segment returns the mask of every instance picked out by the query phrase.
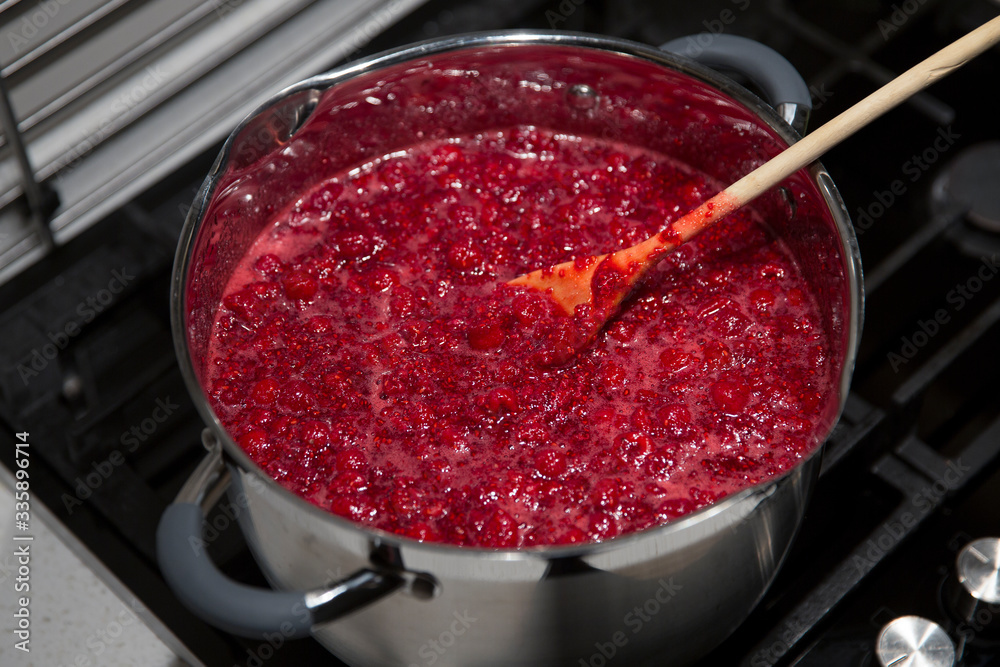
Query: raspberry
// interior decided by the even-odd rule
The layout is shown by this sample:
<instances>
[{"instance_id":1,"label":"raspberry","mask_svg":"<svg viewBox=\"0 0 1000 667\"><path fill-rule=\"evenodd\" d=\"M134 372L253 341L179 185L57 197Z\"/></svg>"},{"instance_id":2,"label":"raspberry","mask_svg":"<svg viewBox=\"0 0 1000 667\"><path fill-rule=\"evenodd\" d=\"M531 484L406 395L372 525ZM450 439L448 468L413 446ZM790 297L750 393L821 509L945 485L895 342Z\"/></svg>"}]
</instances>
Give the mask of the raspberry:
<instances>
[{"instance_id":1,"label":"raspberry","mask_svg":"<svg viewBox=\"0 0 1000 667\"><path fill-rule=\"evenodd\" d=\"M723 343L719 341L712 341L703 346L703 353L708 369L715 371L726 370L732 367L732 355L728 347Z\"/></svg>"},{"instance_id":2,"label":"raspberry","mask_svg":"<svg viewBox=\"0 0 1000 667\"><path fill-rule=\"evenodd\" d=\"M551 479L558 477L564 473L567 469L567 462L565 454L559 450L552 448L544 448L534 454L534 463L537 470L544 476Z\"/></svg>"},{"instance_id":3,"label":"raspberry","mask_svg":"<svg viewBox=\"0 0 1000 667\"><path fill-rule=\"evenodd\" d=\"M390 292L391 296L390 301L390 311L393 316L401 320L409 317L413 315L417 307L417 303L412 290L402 286L397 285L392 288Z\"/></svg>"},{"instance_id":4,"label":"raspberry","mask_svg":"<svg viewBox=\"0 0 1000 667\"><path fill-rule=\"evenodd\" d=\"M766 289L759 288L753 290L750 294L750 298L751 302L756 309L763 313L768 313L775 302L775 296L773 292Z\"/></svg>"},{"instance_id":5,"label":"raspberry","mask_svg":"<svg viewBox=\"0 0 1000 667\"><path fill-rule=\"evenodd\" d=\"M347 472L358 472L364 469L368 463L362 450L355 448L349 448L340 451L335 455L336 469Z\"/></svg>"},{"instance_id":6,"label":"raspberry","mask_svg":"<svg viewBox=\"0 0 1000 667\"><path fill-rule=\"evenodd\" d=\"M265 409L259 408L251 409L247 414L247 423L251 425L260 427L266 429L271 424L274 417L273 413Z\"/></svg>"},{"instance_id":7,"label":"raspberry","mask_svg":"<svg viewBox=\"0 0 1000 667\"><path fill-rule=\"evenodd\" d=\"M376 516L377 511L370 499L364 494L349 492L348 494L335 496L330 504L330 511L344 517L358 522L372 519Z\"/></svg>"},{"instance_id":8,"label":"raspberry","mask_svg":"<svg viewBox=\"0 0 1000 667\"><path fill-rule=\"evenodd\" d=\"M615 537L619 531L615 520L611 515L604 512L596 512L589 515L588 520L588 527L589 533L595 540L599 541Z\"/></svg>"},{"instance_id":9,"label":"raspberry","mask_svg":"<svg viewBox=\"0 0 1000 667\"><path fill-rule=\"evenodd\" d=\"M269 442L269 438L267 432L258 428L249 431L239 438L237 442L244 451L259 465L263 466L270 462L276 454L276 448Z\"/></svg>"},{"instance_id":10,"label":"raspberry","mask_svg":"<svg viewBox=\"0 0 1000 667\"><path fill-rule=\"evenodd\" d=\"M550 442L548 432L541 424L536 421L530 421L516 427L514 433L516 440L520 443L525 445L536 446Z\"/></svg>"},{"instance_id":11,"label":"raspberry","mask_svg":"<svg viewBox=\"0 0 1000 667\"><path fill-rule=\"evenodd\" d=\"M362 475L351 472L345 472L336 476L330 483L328 490L329 493L337 495L351 495L368 489L368 482Z\"/></svg>"},{"instance_id":12,"label":"raspberry","mask_svg":"<svg viewBox=\"0 0 1000 667\"><path fill-rule=\"evenodd\" d=\"M365 283L371 293L384 292L389 290L396 286L400 283L398 275L392 270L385 268L375 268L367 277Z\"/></svg>"},{"instance_id":13,"label":"raspberry","mask_svg":"<svg viewBox=\"0 0 1000 667\"><path fill-rule=\"evenodd\" d=\"M289 274L282 282L286 294L290 299L297 300L309 300L316 294L318 287L316 280L305 271L298 269Z\"/></svg>"},{"instance_id":14,"label":"raspberry","mask_svg":"<svg viewBox=\"0 0 1000 667\"><path fill-rule=\"evenodd\" d=\"M430 542L441 541L441 536L430 524L423 522L417 522L407 526L403 531L403 535L419 541Z\"/></svg>"},{"instance_id":15,"label":"raspberry","mask_svg":"<svg viewBox=\"0 0 1000 667\"><path fill-rule=\"evenodd\" d=\"M605 508L614 508L619 504L621 496L621 489L618 481L610 478L606 478L598 481L591 490L589 498L590 502L597 506Z\"/></svg>"},{"instance_id":16,"label":"raspberry","mask_svg":"<svg viewBox=\"0 0 1000 667\"><path fill-rule=\"evenodd\" d=\"M294 380L287 383L281 390L279 400L280 405L289 410L298 412L308 409L312 404L314 399L311 391L308 385L304 382L300 380Z\"/></svg>"},{"instance_id":17,"label":"raspberry","mask_svg":"<svg viewBox=\"0 0 1000 667\"><path fill-rule=\"evenodd\" d=\"M218 385L214 393L223 404L230 406L242 406L245 396L243 396L237 387L228 385Z\"/></svg>"},{"instance_id":18,"label":"raspberry","mask_svg":"<svg viewBox=\"0 0 1000 667\"><path fill-rule=\"evenodd\" d=\"M743 382L723 379L715 383L711 387L710 392L712 399L718 408L728 414L738 414L746 408L750 398L748 386Z\"/></svg>"},{"instance_id":19,"label":"raspberry","mask_svg":"<svg viewBox=\"0 0 1000 667\"><path fill-rule=\"evenodd\" d=\"M620 390L625 388L629 381L628 374L622 366L613 362L609 362L604 368L600 380L602 384L611 389L616 390Z\"/></svg>"},{"instance_id":20,"label":"raspberry","mask_svg":"<svg viewBox=\"0 0 1000 667\"><path fill-rule=\"evenodd\" d=\"M537 295L533 294L526 294L522 293L514 296L511 303L511 309L518 323L522 327L529 327L539 322L545 315L548 309L544 300Z\"/></svg>"},{"instance_id":21,"label":"raspberry","mask_svg":"<svg viewBox=\"0 0 1000 667\"><path fill-rule=\"evenodd\" d=\"M652 426L652 419L649 411L644 407L638 407L633 413L631 417L631 422L633 427L641 431L649 431Z\"/></svg>"},{"instance_id":22,"label":"raspberry","mask_svg":"<svg viewBox=\"0 0 1000 667\"><path fill-rule=\"evenodd\" d=\"M223 305L241 319L248 322L252 322L263 314L265 307L253 294L246 290L245 290L226 296L223 300Z\"/></svg>"},{"instance_id":23,"label":"raspberry","mask_svg":"<svg viewBox=\"0 0 1000 667\"><path fill-rule=\"evenodd\" d=\"M277 399L280 386L278 382L272 378L265 378L254 385L251 391L251 400L256 404L262 406L267 406L273 404Z\"/></svg>"},{"instance_id":24,"label":"raspberry","mask_svg":"<svg viewBox=\"0 0 1000 667\"><path fill-rule=\"evenodd\" d=\"M637 324L633 322L619 321L608 327L608 335L622 343L626 343L631 341L635 335L637 328Z\"/></svg>"},{"instance_id":25,"label":"raspberry","mask_svg":"<svg viewBox=\"0 0 1000 667\"><path fill-rule=\"evenodd\" d=\"M330 444L332 434L330 426L324 422L316 420L309 420L302 424L299 436L304 443L315 449L324 447Z\"/></svg>"},{"instance_id":26,"label":"raspberry","mask_svg":"<svg viewBox=\"0 0 1000 667\"><path fill-rule=\"evenodd\" d=\"M412 487L400 488L393 491L391 498L391 504L396 513L404 516L418 511L422 505L423 493L417 489Z\"/></svg>"},{"instance_id":27,"label":"raspberry","mask_svg":"<svg viewBox=\"0 0 1000 667\"><path fill-rule=\"evenodd\" d=\"M470 347L477 350L486 350L500 347L504 342L507 337L499 325L491 324L472 327L468 330L468 339Z\"/></svg>"},{"instance_id":28,"label":"raspberry","mask_svg":"<svg viewBox=\"0 0 1000 667\"><path fill-rule=\"evenodd\" d=\"M669 449L663 447L657 449L648 456L645 461L645 470L650 477L657 478L667 478L676 466L674 455Z\"/></svg>"},{"instance_id":29,"label":"raspberry","mask_svg":"<svg viewBox=\"0 0 1000 667\"><path fill-rule=\"evenodd\" d=\"M660 363L666 370L672 373L679 373L693 366L695 360L691 355L677 349L672 348L662 351L659 357Z\"/></svg>"},{"instance_id":30,"label":"raspberry","mask_svg":"<svg viewBox=\"0 0 1000 667\"><path fill-rule=\"evenodd\" d=\"M355 259L371 255L374 250L374 244L371 238L360 232L342 231L335 236L334 242L339 251L339 255L347 259Z\"/></svg>"},{"instance_id":31,"label":"raspberry","mask_svg":"<svg viewBox=\"0 0 1000 667\"><path fill-rule=\"evenodd\" d=\"M692 487L689 491L689 495L691 499L698 508L706 506L710 504L720 497L719 495L711 491L702 489L697 487Z\"/></svg>"},{"instance_id":32,"label":"raspberry","mask_svg":"<svg viewBox=\"0 0 1000 667\"><path fill-rule=\"evenodd\" d=\"M484 260L483 253L477 248L468 243L459 243L451 247L448 251L446 257L449 266L457 270L464 271L480 267Z\"/></svg>"},{"instance_id":33,"label":"raspberry","mask_svg":"<svg viewBox=\"0 0 1000 667\"><path fill-rule=\"evenodd\" d=\"M258 258L253 267L259 272L268 276L273 276L279 274L284 270L284 265L276 254L264 254Z\"/></svg>"},{"instance_id":34,"label":"raspberry","mask_svg":"<svg viewBox=\"0 0 1000 667\"><path fill-rule=\"evenodd\" d=\"M517 546L519 537L517 524L508 513L499 509L491 511L480 510L475 512L471 515L472 529L474 536L474 545L478 546L504 548L512 548Z\"/></svg>"},{"instance_id":35,"label":"raspberry","mask_svg":"<svg viewBox=\"0 0 1000 667\"><path fill-rule=\"evenodd\" d=\"M469 445L467 440L459 430L452 427L447 427L438 432L438 438L442 444L456 452L463 453L469 451Z\"/></svg>"},{"instance_id":36,"label":"raspberry","mask_svg":"<svg viewBox=\"0 0 1000 667\"><path fill-rule=\"evenodd\" d=\"M786 277L787 272L783 265L776 262L770 262L760 267L758 272L761 278L766 280L773 279L782 279Z\"/></svg>"},{"instance_id":37,"label":"raspberry","mask_svg":"<svg viewBox=\"0 0 1000 667\"><path fill-rule=\"evenodd\" d=\"M563 544L579 544L587 541L587 536L586 532L574 526L571 526L566 529L565 533L556 540L556 543Z\"/></svg>"},{"instance_id":38,"label":"raspberry","mask_svg":"<svg viewBox=\"0 0 1000 667\"><path fill-rule=\"evenodd\" d=\"M716 313L711 319L711 327L713 331L724 337L731 338L737 337L745 335L751 325L751 320L742 313L736 305L729 302Z\"/></svg>"},{"instance_id":39,"label":"raspberry","mask_svg":"<svg viewBox=\"0 0 1000 667\"><path fill-rule=\"evenodd\" d=\"M656 415L661 424L668 427L690 424L692 418L689 410L685 407L681 405L667 405L657 411Z\"/></svg>"},{"instance_id":40,"label":"raspberry","mask_svg":"<svg viewBox=\"0 0 1000 667\"><path fill-rule=\"evenodd\" d=\"M486 397L484 405L491 413L501 413L499 412L513 413L517 411L519 407L519 403L516 395L512 389L502 387L491 390Z\"/></svg>"},{"instance_id":41,"label":"raspberry","mask_svg":"<svg viewBox=\"0 0 1000 667\"><path fill-rule=\"evenodd\" d=\"M659 504L656 514L666 520L670 520L689 513L697 509L696 503L689 499L685 498L674 498L665 500Z\"/></svg>"}]
</instances>

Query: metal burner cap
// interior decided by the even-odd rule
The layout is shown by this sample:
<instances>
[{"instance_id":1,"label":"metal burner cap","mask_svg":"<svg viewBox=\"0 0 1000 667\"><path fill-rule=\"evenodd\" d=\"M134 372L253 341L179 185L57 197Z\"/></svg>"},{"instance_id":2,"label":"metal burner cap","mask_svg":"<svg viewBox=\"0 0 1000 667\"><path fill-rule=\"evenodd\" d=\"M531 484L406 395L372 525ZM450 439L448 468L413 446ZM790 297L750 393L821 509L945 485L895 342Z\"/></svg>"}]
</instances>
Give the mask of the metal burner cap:
<instances>
[{"instance_id":1,"label":"metal burner cap","mask_svg":"<svg viewBox=\"0 0 1000 667\"><path fill-rule=\"evenodd\" d=\"M943 194L946 199L962 207L969 222L978 227L993 232L1000 232L1000 189L996 186L1000 178L1000 141L981 143L967 149L958 155L947 167L943 179Z\"/></svg>"},{"instance_id":2,"label":"metal burner cap","mask_svg":"<svg viewBox=\"0 0 1000 667\"><path fill-rule=\"evenodd\" d=\"M1000 604L1000 538L982 538L967 544L958 554L956 563L958 580L968 593L980 602L990 604Z\"/></svg>"},{"instance_id":3,"label":"metal burner cap","mask_svg":"<svg viewBox=\"0 0 1000 667\"><path fill-rule=\"evenodd\" d=\"M895 619L882 628L878 638L876 652L881 667L952 667L955 663L956 655L953 643L941 626L927 619L917 616L904 616Z\"/></svg>"}]
</instances>

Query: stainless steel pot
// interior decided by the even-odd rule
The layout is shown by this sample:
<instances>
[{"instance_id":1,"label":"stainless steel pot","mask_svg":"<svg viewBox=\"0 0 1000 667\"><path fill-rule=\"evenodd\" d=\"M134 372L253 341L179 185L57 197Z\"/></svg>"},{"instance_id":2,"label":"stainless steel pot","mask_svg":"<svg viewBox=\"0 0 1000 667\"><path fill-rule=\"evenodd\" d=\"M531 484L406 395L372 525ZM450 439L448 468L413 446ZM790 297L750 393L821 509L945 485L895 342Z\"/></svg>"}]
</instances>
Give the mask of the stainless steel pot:
<instances>
[{"instance_id":1,"label":"stainless steel pot","mask_svg":"<svg viewBox=\"0 0 1000 667\"><path fill-rule=\"evenodd\" d=\"M773 71L790 65L770 62L755 74L786 118L738 85L691 60L631 42L566 33L497 33L448 38L384 54L305 81L283 92L244 121L226 143L188 217L177 253L172 298L176 351L191 394L206 423L207 458L162 519L158 537L160 566L177 595L206 619L230 631L277 640L309 633L352 665L573 665L636 664L655 655L659 665L689 663L710 650L741 623L769 586L799 526L820 459L819 450L782 477L741 492L662 527L596 544L516 550L490 550L426 544L362 527L321 510L291 494L262 472L231 439L210 407L200 382L213 315L233 267L272 215L331 172L428 137L528 123L635 143L673 155L728 184L798 138L790 123L802 124L809 97L800 79ZM790 246L822 302L840 384L820 418L828 434L845 400L861 325L860 260L848 215L826 171L817 163L758 200L755 206ZM224 579L205 556L202 506L212 504L226 487L250 547L276 591L251 589ZM721 65L760 63L760 52L743 40L714 36L693 41L700 57ZM445 81L464 92L432 112L408 101Z\"/></svg>"}]
</instances>

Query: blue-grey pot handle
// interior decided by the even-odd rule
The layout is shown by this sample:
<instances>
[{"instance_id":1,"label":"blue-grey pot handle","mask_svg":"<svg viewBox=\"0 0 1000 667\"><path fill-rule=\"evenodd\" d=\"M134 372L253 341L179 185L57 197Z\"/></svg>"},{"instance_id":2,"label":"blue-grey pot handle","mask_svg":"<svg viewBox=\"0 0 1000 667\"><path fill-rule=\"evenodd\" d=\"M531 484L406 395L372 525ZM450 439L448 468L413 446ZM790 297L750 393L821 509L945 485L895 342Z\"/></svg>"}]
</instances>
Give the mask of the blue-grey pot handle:
<instances>
[{"instance_id":1,"label":"blue-grey pot handle","mask_svg":"<svg viewBox=\"0 0 1000 667\"><path fill-rule=\"evenodd\" d=\"M210 559L202 535L204 520L203 504L213 505L230 481L222 461L221 452L216 444L162 516L157 531L157 556L163 576L181 602L202 619L230 633L242 636L260 638L278 633L287 638L308 637L313 626L353 611L393 592L403 584L402 577L393 573L363 569L321 590L288 592L253 587L233 581L220 571Z\"/></svg>"},{"instance_id":2,"label":"blue-grey pot handle","mask_svg":"<svg viewBox=\"0 0 1000 667\"><path fill-rule=\"evenodd\" d=\"M812 104L810 91L796 68L783 56L771 48L753 40L735 35L703 33L673 40L661 45L660 49L689 58L709 67L730 69L744 74L764 93L769 102L788 123L801 134L804 134Z\"/></svg>"}]
</instances>

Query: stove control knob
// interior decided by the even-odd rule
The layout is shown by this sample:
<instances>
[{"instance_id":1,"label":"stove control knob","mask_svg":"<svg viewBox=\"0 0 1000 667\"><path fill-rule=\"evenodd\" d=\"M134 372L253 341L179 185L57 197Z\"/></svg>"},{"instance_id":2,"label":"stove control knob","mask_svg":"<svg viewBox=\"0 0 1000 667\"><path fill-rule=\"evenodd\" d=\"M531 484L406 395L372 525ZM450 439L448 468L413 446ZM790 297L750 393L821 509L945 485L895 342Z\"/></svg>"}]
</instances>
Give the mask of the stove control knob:
<instances>
[{"instance_id":1,"label":"stove control knob","mask_svg":"<svg viewBox=\"0 0 1000 667\"><path fill-rule=\"evenodd\" d=\"M963 621L985 625L992 621L1000 601L1000 538L982 538L971 542L961 549L956 559L956 577L958 585L952 587L950 596L953 609Z\"/></svg>"},{"instance_id":2,"label":"stove control knob","mask_svg":"<svg viewBox=\"0 0 1000 667\"><path fill-rule=\"evenodd\" d=\"M876 651L879 663L883 667L954 667L956 660L956 654L954 644L942 627L932 621L916 616L903 616L893 620L883 627L878 637Z\"/></svg>"}]
</instances>

